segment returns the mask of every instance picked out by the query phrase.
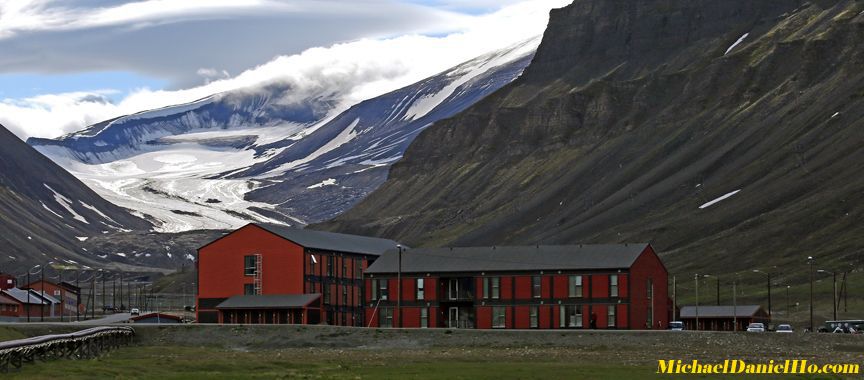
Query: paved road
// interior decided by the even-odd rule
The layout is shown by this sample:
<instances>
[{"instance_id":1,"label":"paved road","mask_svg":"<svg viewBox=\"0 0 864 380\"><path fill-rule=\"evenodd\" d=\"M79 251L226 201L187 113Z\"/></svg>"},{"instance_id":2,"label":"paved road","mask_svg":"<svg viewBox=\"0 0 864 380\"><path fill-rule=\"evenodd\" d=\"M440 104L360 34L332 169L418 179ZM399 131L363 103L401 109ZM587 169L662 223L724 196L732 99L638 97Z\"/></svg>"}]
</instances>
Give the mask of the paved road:
<instances>
[{"instance_id":1,"label":"paved road","mask_svg":"<svg viewBox=\"0 0 864 380\"><path fill-rule=\"evenodd\" d=\"M91 320L89 320L78 322L74 322L83 325L99 325L116 323L126 321L131 317L130 313L118 313L110 315L104 317Z\"/></svg>"}]
</instances>

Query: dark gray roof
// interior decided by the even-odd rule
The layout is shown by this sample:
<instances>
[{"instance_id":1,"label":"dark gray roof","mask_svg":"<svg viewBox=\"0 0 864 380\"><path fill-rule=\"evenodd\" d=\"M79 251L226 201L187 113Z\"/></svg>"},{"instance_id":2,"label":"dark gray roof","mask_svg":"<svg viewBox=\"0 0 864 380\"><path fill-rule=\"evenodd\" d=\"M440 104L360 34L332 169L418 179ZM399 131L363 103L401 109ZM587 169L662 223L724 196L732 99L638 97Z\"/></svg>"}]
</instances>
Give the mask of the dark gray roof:
<instances>
[{"instance_id":1,"label":"dark gray roof","mask_svg":"<svg viewBox=\"0 0 864 380\"><path fill-rule=\"evenodd\" d=\"M610 244L600 245L522 246L442 248L420 248L402 251L402 272L409 273L476 272L551 270L614 269L628 269L640 254L647 248L649 244ZM380 257L367 269L366 273L397 273L398 251L392 249Z\"/></svg>"},{"instance_id":2,"label":"dark gray roof","mask_svg":"<svg viewBox=\"0 0 864 380\"><path fill-rule=\"evenodd\" d=\"M707 305L698 307L698 314L700 318L735 317L737 313L737 317L750 317L756 315L762 307L758 305L743 305L733 306L729 305L715 306ZM680 309L680 318L696 318L696 306L682 306Z\"/></svg>"},{"instance_id":3,"label":"dark gray roof","mask_svg":"<svg viewBox=\"0 0 864 380\"><path fill-rule=\"evenodd\" d=\"M2 290L3 293L19 302L26 304L28 303L28 292L30 293L29 304L46 304L49 302L39 296L38 292L25 290L17 288L11 288L9 289Z\"/></svg>"},{"instance_id":4,"label":"dark gray roof","mask_svg":"<svg viewBox=\"0 0 864 380\"><path fill-rule=\"evenodd\" d=\"M312 294L271 295L244 295L231 297L216 306L217 309L246 309L269 308L291 308L302 307L308 305L321 297L322 294L314 293Z\"/></svg>"},{"instance_id":5,"label":"dark gray roof","mask_svg":"<svg viewBox=\"0 0 864 380\"><path fill-rule=\"evenodd\" d=\"M395 249L399 243L392 240L386 239L362 236L329 232L305 229L299 229L276 225L268 224L255 224L264 229L307 248L350 253L358 253L378 256L391 249Z\"/></svg>"}]
</instances>

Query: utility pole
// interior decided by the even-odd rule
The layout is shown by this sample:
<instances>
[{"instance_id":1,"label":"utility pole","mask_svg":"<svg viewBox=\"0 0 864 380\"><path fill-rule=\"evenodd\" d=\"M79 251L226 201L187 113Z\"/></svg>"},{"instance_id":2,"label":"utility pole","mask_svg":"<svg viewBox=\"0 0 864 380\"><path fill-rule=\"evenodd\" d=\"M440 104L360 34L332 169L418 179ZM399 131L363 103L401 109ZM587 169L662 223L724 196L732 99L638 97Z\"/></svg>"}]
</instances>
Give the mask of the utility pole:
<instances>
[{"instance_id":1,"label":"utility pole","mask_svg":"<svg viewBox=\"0 0 864 380\"><path fill-rule=\"evenodd\" d=\"M814 275L813 270L813 257L809 255L807 259L809 267L810 287L810 298L809 307L810 321L809 332L813 332L814 325L813 302L813 279Z\"/></svg>"},{"instance_id":2,"label":"utility pole","mask_svg":"<svg viewBox=\"0 0 864 380\"><path fill-rule=\"evenodd\" d=\"M673 276L673 297L672 295L673 301L673 320L678 320L677 298L677 289L676 276Z\"/></svg>"},{"instance_id":3,"label":"utility pole","mask_svg":"<svg viewBox=\"0 0 864 380\"><path fill-rule=\"evenodd\" d=\"M837 295L837 285L836 272L820 269L816 271L819 273L828 273L832 274L833 278L833 291L832 300L833 316L833 320L837 321L837 311L839 302Z\"/></svg>"},{"instance_id":4,"label":"utility pole","mask_svg":"<svg viewBox=\"0 0 864 380\"><path fill-rule=\"evenodd\" d=\"M698 331L699 329L699 275L695 274L694 278L695 282L695 291L696 295L695 308L695 330Z\"/></svg>"},{"instance_id":5,"label":"utility pole","mask_svg":"<svg viewBox=\"0 0 864 380\"><path fill-rule=\"evenodd\" d=\"M718 276L716 276L716 305L719 306L720 306L720 277Z\"/></svg>"},{"instance_id":6,"label":"utility pole","mask_svg":"<svg viewBox=\"0 0 864 380\"><path fill-rule=\"evenodd\" d=\"M401 244L397 245L398 253L397 289L397 301L398 323L399 327L402 328L402 311L401 307L402 295L402 248Z\"/></svg>"},{"instance_id":7,"label":"utility pole","mask_svg":"<svg viewBox=\"0 0 864 380\"><path fill-rule=\"evenodd\" d=\"M733 279L733 325L734 323L733 331L738 331L737 314L737 298L736 291L737 281Z\"/></svg>"},{"instance_id":8,"label":"utility pole","mask_svg":"<svg viewBox=\"0 0 864 380\"><path fill-rule=\"evenodd\" d=\"M58 286L60 289L60 299L61 303L60 312L60 320L62 323L64 319L65 309L65 291L62 284L63 282L62 277L63 269L61 268L58 272Z\"/></svg>"},{"instance_id":9,"label":"utility pole","mask_svg":"<svg viewBox=\"0 0 864 380\"><path fill-rule=\"evenodd\" d=\"M45 295L45 290L44 274L46 265L42 267L40 272L41 278L41 288L43 299ZM40 309L40 322L44 322L44 304ZM53 306L49 300L49 305L52 305L49 307L53 307Z\"/></svg>"}]
</instances>

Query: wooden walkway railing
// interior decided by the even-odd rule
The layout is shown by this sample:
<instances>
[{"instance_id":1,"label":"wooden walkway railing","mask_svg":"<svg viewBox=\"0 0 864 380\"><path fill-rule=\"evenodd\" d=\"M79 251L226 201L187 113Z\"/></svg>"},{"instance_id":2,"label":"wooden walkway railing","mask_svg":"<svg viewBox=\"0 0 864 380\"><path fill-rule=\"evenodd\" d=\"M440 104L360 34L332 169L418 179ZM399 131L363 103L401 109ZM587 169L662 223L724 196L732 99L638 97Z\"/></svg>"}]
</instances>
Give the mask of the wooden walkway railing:
<instances>
[{"instance_id":1,"label":"wooden walkway railing","mask_svg":"<svg viewBox=\"0 0 864 380\"><path fill-rule=\"evenodd\" d=\"M24 363L31 363L37 360L44 361L55 359L85 359L94 358L111 349L116 348L122 345L131 343L135 333L133 327L111 327L106 326L92 328L72 333L40 336L31 338L10 341L0 342L0 372L4 373L12 369L20 369Z\"/></svg>"}]
</instances>

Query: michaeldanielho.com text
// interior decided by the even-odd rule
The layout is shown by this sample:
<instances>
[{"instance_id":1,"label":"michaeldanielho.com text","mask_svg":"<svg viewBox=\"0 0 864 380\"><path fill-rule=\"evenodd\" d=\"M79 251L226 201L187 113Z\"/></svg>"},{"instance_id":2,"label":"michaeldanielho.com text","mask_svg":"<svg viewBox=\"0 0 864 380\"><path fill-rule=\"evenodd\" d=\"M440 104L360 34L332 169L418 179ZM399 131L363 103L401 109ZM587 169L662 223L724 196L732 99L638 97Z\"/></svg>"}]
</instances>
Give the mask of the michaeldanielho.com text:
<instances>
[{"instance_id":1,"label":"michaeldanielho.com text","mask_svg":"<svg viewBox=\"0 0 864 380\"><path fill-rule=\"evenodd\" d=\"M765 374L769 375L782 374L859 374L861 365L849 363L819 364L809 362L805 359L782 360L778 361L772 360L766 363L750 363L743 360L733 359L728 359L721 362L704 363L697 360L685 361L671 359L673 360L658 360L657 374Z\"/></svg>"}]
</instances>

